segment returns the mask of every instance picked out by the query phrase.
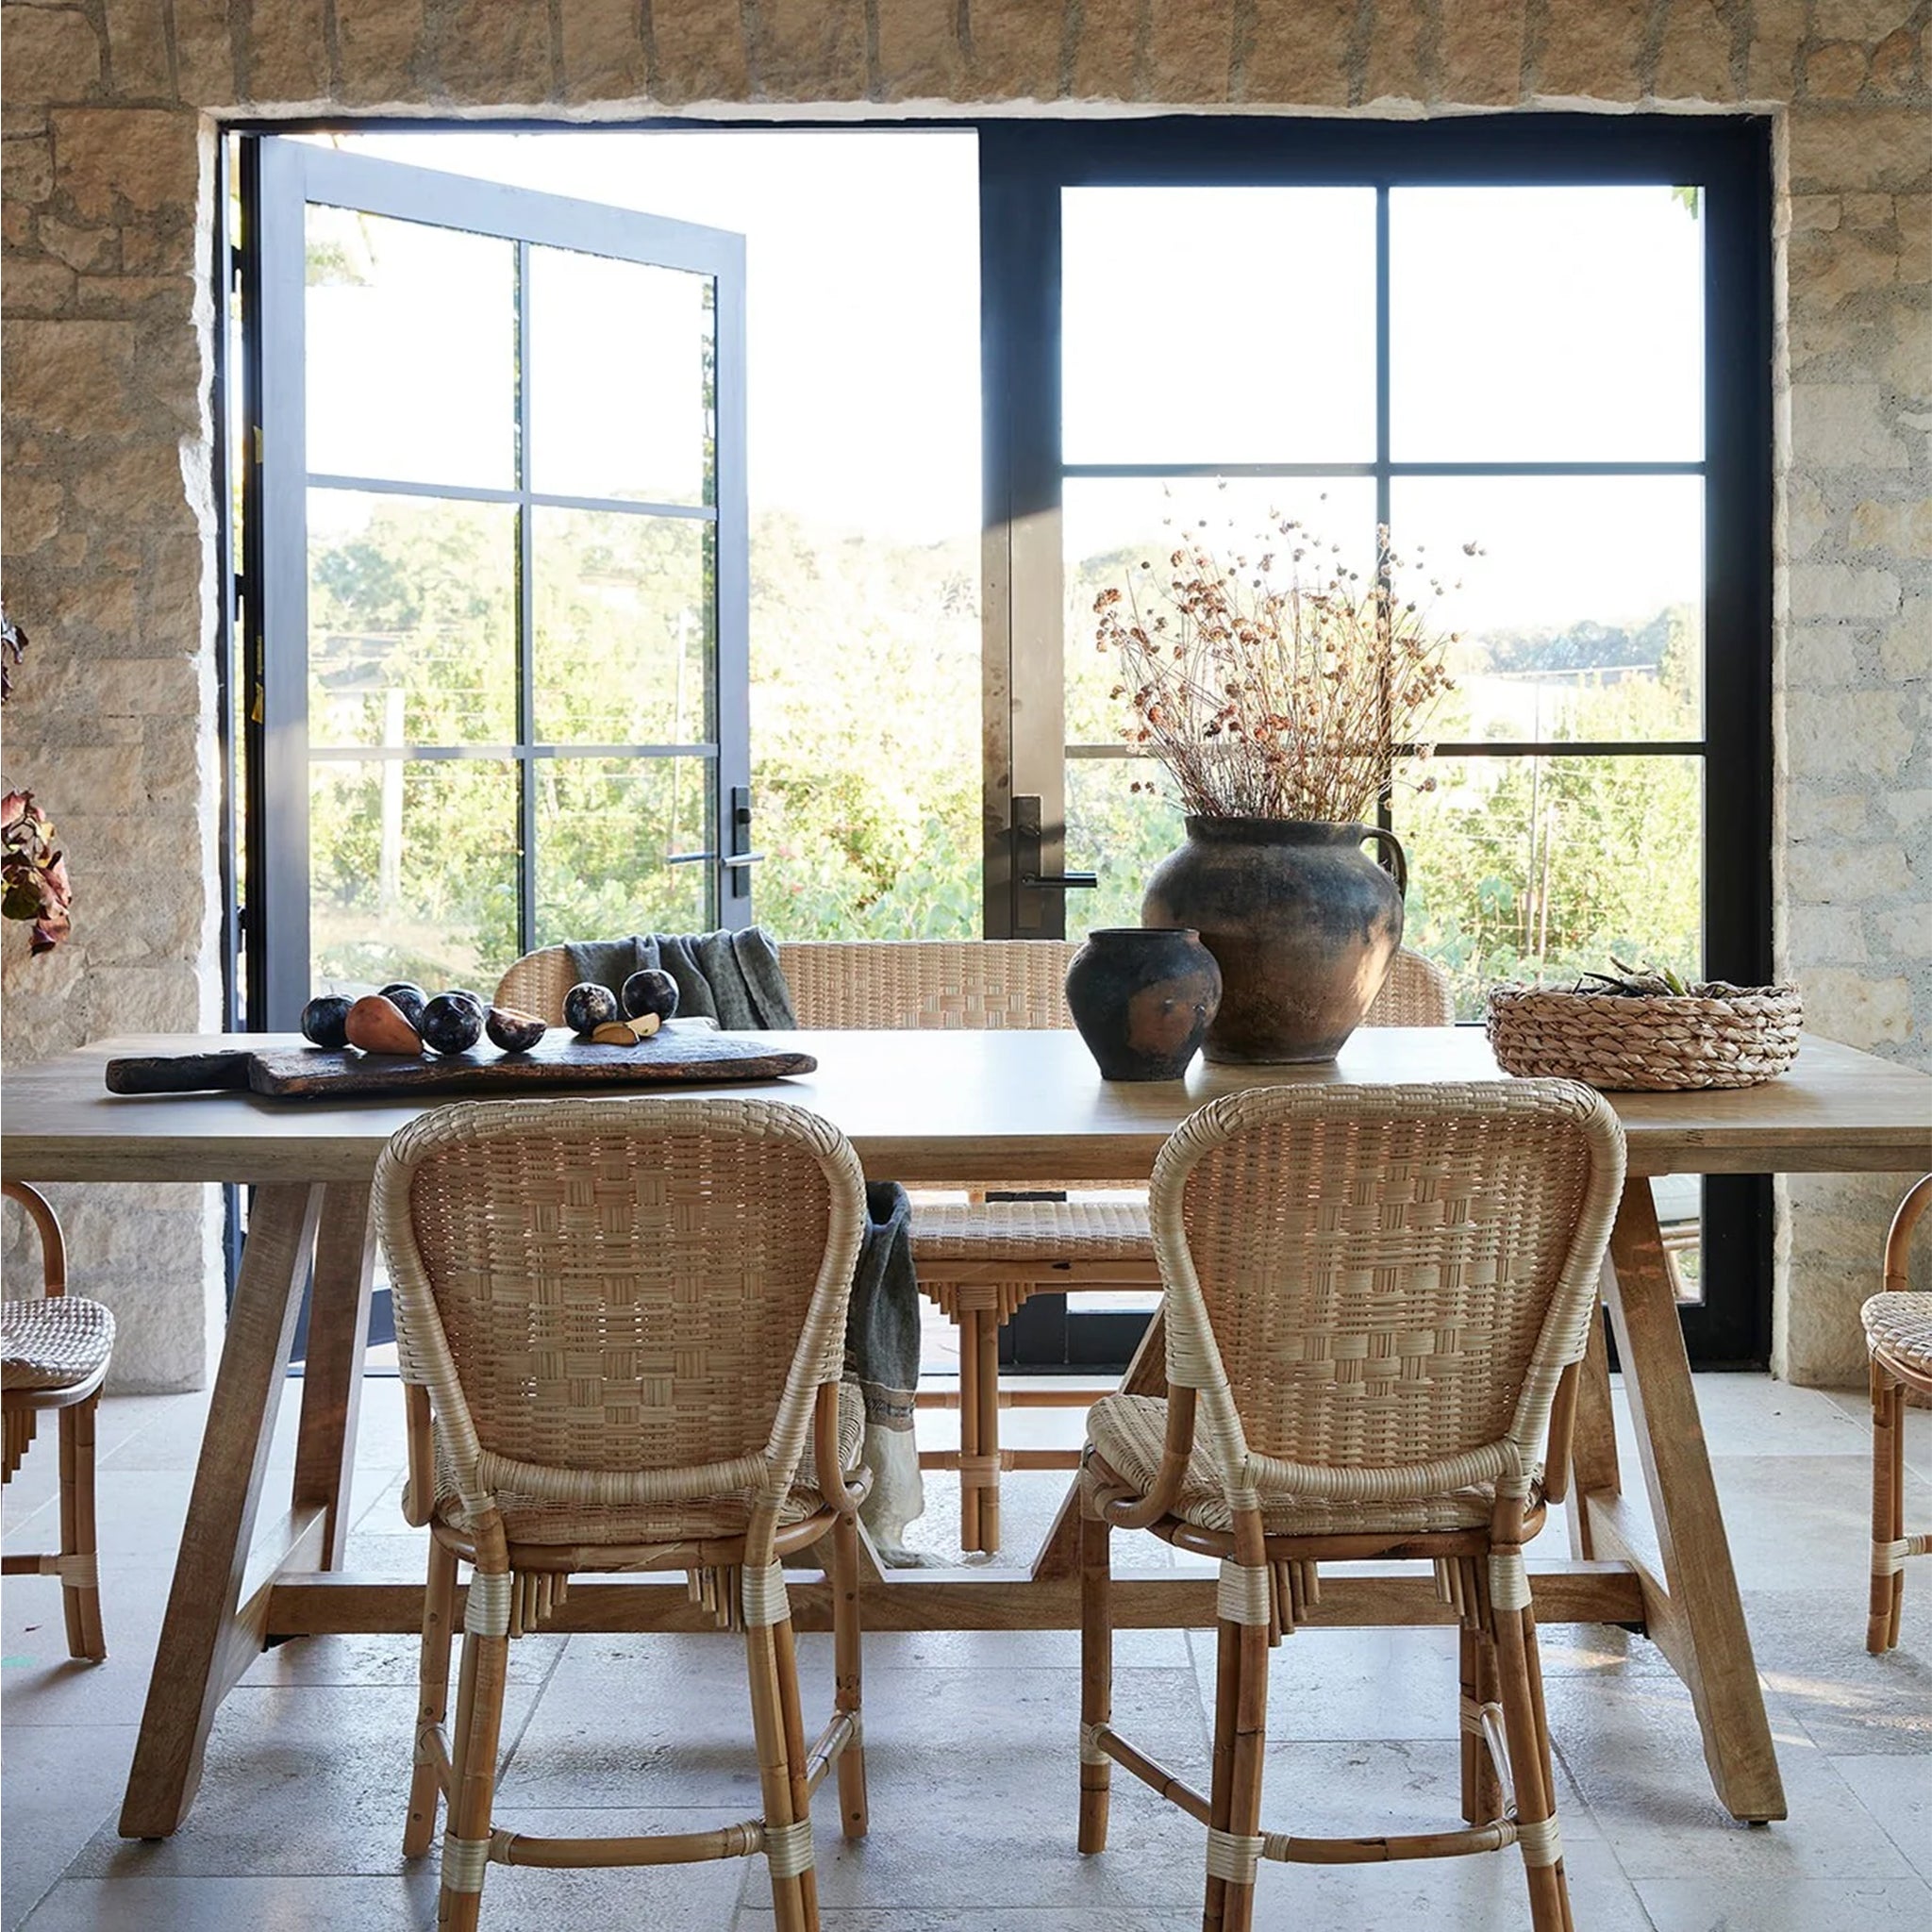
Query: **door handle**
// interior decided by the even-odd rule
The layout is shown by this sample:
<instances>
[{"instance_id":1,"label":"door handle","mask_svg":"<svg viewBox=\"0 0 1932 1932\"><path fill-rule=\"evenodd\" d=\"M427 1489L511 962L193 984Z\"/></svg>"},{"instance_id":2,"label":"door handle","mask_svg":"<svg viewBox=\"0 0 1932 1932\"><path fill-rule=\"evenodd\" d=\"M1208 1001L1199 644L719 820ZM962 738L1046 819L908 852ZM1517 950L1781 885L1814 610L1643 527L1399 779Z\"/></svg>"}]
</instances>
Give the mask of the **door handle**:
<instances>
[{"instance_id":1,"label":"door handle","mask_svg":"<svg viewBox=\"0 0 1932 1932\"><path fill-rule=\"evenodd\" d=\"M1015 841L1015 872L1019 886L1061 891L1096 889L1099 881L1097 873L1070 871L1058 874L1045 874L1041 872L1041 800L1038 795L1021 794L1013 798L1011 824Z\"/></svg>"}]
</instances>

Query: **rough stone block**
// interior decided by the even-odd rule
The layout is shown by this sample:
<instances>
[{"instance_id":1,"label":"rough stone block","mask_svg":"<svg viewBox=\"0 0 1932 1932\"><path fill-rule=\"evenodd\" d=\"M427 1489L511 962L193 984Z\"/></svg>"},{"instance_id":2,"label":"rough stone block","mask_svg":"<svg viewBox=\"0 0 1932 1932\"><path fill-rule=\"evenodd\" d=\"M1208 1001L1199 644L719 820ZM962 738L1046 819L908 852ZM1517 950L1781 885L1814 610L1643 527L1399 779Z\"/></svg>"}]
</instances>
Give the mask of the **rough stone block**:
<instances>
[{"instance_id":1,"label":"rough stone block","mask_svg":"<svg viewBox=\"0 0 1932 1932\"><path fill-rule=\"evenodd\" d=\"M29 554L52 539L60 527L65 496L61 482L51 476L24 474L8 477L0 498L0 551L9 560Z\"/></svg>"},{"instance_id":2,"label":"rough stone block","mask_svg":"<svg viewBox=\"0 0 1932 1932\"><path fill-rule=\"evenodd\" d=\"M1424 75L1424 43L1440 8L1425 8L1413 0L1405 0L1405 4L1378 4L1357 69L1351 76L1352 98L1358 104L1417 105L1434 97L1433 74Z\"/></svg>"},{"instance_id":3,"label":"rough stone block","mask_svg":"<svg viewBox=\"0 0 1932 1932\"><path fill-rule=\"evenodd\" d=\"M1252 103L1319 108L1344 108L1351 98L1350 42L1356 17L1356 8L1330 0L1312 6L1294 5L1291 0L1258 0L1255 8L1253 35L1245 64L1245 100Z\"/></svg>"},{"instance_id":4,"label":"rough stone block","mask_svg":"<svg viewBox=\"0 0 1932 1932\"><path fill-rule=\"evenodd\" d=\"M762 0L753 17L750 60L754 91L758 98L801 102L863 100L868 89L865 10L859 0Z\"/></svg>"},{"instance_id":5,"label":"rough stone block","mask_svg":"<svg viewBox=\"0 0 1932 1932\"><path fill-rule=\"evenodd\" d=\"M1907 600L1900 621L1890 629L1880 642L1880 662L1885 676L1896 684L1932 680L1932 595L1919 595Z\"/></svg>"},{"instance_id":6,"label":"rough stone block","mask_svg":"<svg viewBox=\"0 0 1932 1932\"><path fill-rule=\"evenodd\" d=\"M1932 184L1932 114L1920 108L1866 108L1826 103L1793 107L1789 121L1790 184L1794 192L1871 191L1923 192Z\"/></svg>"},{"instance_id":7,"label":"rough stone block","mask_svg":"<svg viewBox=\"0 0 1932 1932\"><path fill-rule=\"evenodd\" d=\"M7 262L4 276L4 311L8 315L34 316L58 316L72 310L75 303L76 276L64 262L13 258Z\"/></svg>"},{"instance_id":8,"label":"rough stone block","mask_svg":"<svg viewBox=\"0 0 1932 1932\"><path fill-rule=\"evenodd\" d=\"M1810 229L1836 229L1843 219L1844 197L1831 194L1793 195L1789 198L1789 229L1792 234Z\"/></svg>"},{"instance_id":9,"label":"rough stone block","mask_svg":"<svg viewBox=\"0 0 1932 1932\"><path fill-rule=\"evenodd\" d=\"M966 60L959 38L960 9L954 0L882 0L877 11L875 92L885 101L924 99L952 101L965 97Z\"/></svg>"},{"instance_id":10,"label":"rough stone block","mask_svg":"<svg viewBox=\"0 0 1932 1932\"><path fill-rule=\"evenodd\" d=\"M153 0L104 0L112 88L117 97L125 100L171 98L175 92L167 42L166 11Z\"/></svg>"},{"instance_id":11,"label":"rough stone block","mask_svg":"<svg viewBox=\"0 0 1932 1932\"><path fill-rule=\"evenodd\" d=\"M52 117L57 189L70 197L77 213L97 222L113 216L120 201L141 212L194 208L198 193L201 165L199 116L189 110L105 108L58 110Z\"/></svg>"},{"instance_id":12,"label":"rough stone block","mask_svg":"<svg viewBox=\"0 0 1932 1932\"><path fill-rule=\"evenodd\" d=\"M339 90L344 104L365 106L420 101L426 95L418 69L424 36L424 0L337 0L337 49Z\"/></svg>"},{"instance_id":13,"label":"rough stone block","mask_svg":"<svg viewBox=\"0 0 1932 1932\"><path fill-rule=\"evenodd\" d=\"M1862 968L1817 966L1807 972L1802 983L1807 1023L1824 1036L1862 1050L1908 1039L1912 1030L1912 1005L1908 981L1902 975L1879 976Z\"/></svg>"},{"instance_id":14,"label":"rough stone block","mask_svg":"<svg viewBox=\"0 0 1932 1932\"><path fill-rule=\"evenodd\" d=\"M1842 908L1833 906L1792 905L1784 913L1787 963L1783 970L1801 976L1813 963L1862 964L1868 957L1861 921L1846 917Z\"/></svg>"},{"instance_id":15,"label":"rough stone block","mask_svg":"<svg viewBox=\"0 0 1932 1932\"><path fill-rule=\"evenodd\" d=\"M8 101L50 103L82 101L98 94L102 73L101 43L94 26L80 8L8 5L0 13L0 35L5 42L5 88Z\"/></svg>"},{"instance_id":16,"label":"rough stone block","mask_svg":"<svg viewBox=\"0 0 1932 1932\"><path fill-rule=\"evenodd\" d=\"M151 440L97 457L76 474L72 484L76 503L91 515L109 516L124 525L144 527L177 522L182 514L184 502L179 452L173 441Z\"/></svg>"},{"instance_id":17,"label":"rough stone block","mask_svg":"<svg viewBox=\"0 0 1932 1932\"><path fill-rule=\"evenodd\" d=\"M1787 103L1795 95L1798 52L1807 31L1808 0L1758 0L1750 12L1746 87L1748 98L1760 102Z\"/></svg>"},{"instance_id":18,"label":"rough stone block","mask_svg":"<svg viewBox=\"0 0 1932 1932\"><path fill-rule=\"evenodd\" d=\"M325 35L324 0L272 0L272 4L255 6L249 12L243 73L245 96L253 103L302 104L325 100L329 92L329 58Z\"/></svg>"},{"instance_id":19,"label":"rough stone block","mask_svg":"<svg viewBox=\"0 0 1932 1932\"><path fill-rule=\"evenodd\" d=\"M1890 572L1844 564L1811 563L1793 566L1790 575L1792 619L1802 622L1822 620L1844 623L1890 619L1900 608L1901 591L1898 578Z\"/></svg>"},{"instance_id":20,"label":"rough stone block","mask_svg":"<svg viewBox=\"0 0 1932 1932\"><path fill-rule=\"evenodd\" d=\"M1865 914L1874 941L1889 957L1899 959L1932 959L1932 905L1916 903L1875 908Z\"/></svg>"},{"instance_id":21,"label":"rough stone block","mask_svg":"<svg viewBox=\"0 0 1932 1932\"><path fill-rule=\"evenodd\" d=\"M91 275L113 271L119 260L119 231L113 227L79 226L43 215L38 224L37 234L42 248L72 269Z\"/></svg>"},{"instance_id":22,"label":"rough stone block","mask_svg":"<svg viewBox=\"0 0 1932 1932\"><path fill-rule=\"evenodd\" d=\"M1900 244L1896 277L1902 285L1912 286L1932 282L1932 192L1897 195L1892 203ZM1932 366L1932 342L1927 343L1927 362ZM1924 325L1932 335L1932 322Z\"/></svg>"},{"instance_id":23,"label":"rough stone block","mask_svg":"<svg viewBox=\"0 0 1932 1932\"><path fill-rule=\"evenodd\" d=\"M1836 623L1824 624L1802 621L1791 625L1780 664L1785 688L1808 692L1833 691L1860 680L1866 650L1857 632Z\"/></svg>"},{"instance_id":24,"label":"rough stone block","mask_svg":"<svg viewBox=\"0 0 1932 1932\"><path fill-rule=\"evenodd\" d=\"M50 197L53 188L53 167L51 147L44 134L8 139L0 143L0 192L8 201L37 204Z\"/></svg>"},{"instance_id":25,"label":"rough stone block","mask_svg":"<svg viewBox=\"0 0 1932 1932\"><path fill-rule=\"evenodd\" d=\"M1441 98L1446 105L1511 106L1523 97L1522 76L1525 42L1525 8L1521 0L1501 0L1503 4L1443 8L1440 36Z\"/></svg>"},{"instance_id":26,"label":"rough stone block","mask_svg":"<svg viewBox=\"0 0 1932 1932\"><path fill-rule=\"evenodd\" d=\"M701 0L678 0L675 6L653 6L651 92L662 103L676 105L703 101L741 101L750 97L750 85L746 48L740 12L736 8L704 5Z\"/></svg>"},{"instance_id":27,"label":"rough stone block","mask_svg":"<svg viewBox=\"0 0 1932 1932\"><path fill-rule=\"evenodd\" d=\"M1904 714L1902 697L1890 691L1853 691L1835 693L1830 704L1796 700L1786 707L1786 741L1789 774L1800 780L1835 779L1848 773L1861 773L1874 779L1893 780L1915 746L1916 732ZM1827 898L1835 895L1823 885L1799 896Z\"/></svg>"},{"instance_id":28,"label":"rough stone block","mask_svg":"<svg viewBox=\"0 0 1932 1932\"><path fill-rule=\"evenodd\" d=\"M974 0L969 10L969 86L974 99L985 101L1054 100L1060 96L1064 23L1061 8L1029 0ZM1113 92L1120 97L1131 97L1132 74L1123 72Z\"/></svg>"},{"instance_id":29,"label":"rough stone block","mask_svg":"<svg viewBox=\"0 0 1932 1932\"><path fill-rule=\"evenodd\" d=\"M1897 557L1932 558L1932 500L1919 494L1903 500L1863 500L1853 509L1847 540L1853 548L1884 550Z\"/></svg>"},{"instance_id":30,"label":"rough stone block","mask_svg":"<svg viewBox=\"0 0 1932 1932\"><path fill-rule=\"evenodd\" d=\"M484 108L549 100L554 91L547 8L504 6L501 0L447 0L429 15L429 58L437 81L437 95L461 107Z\"/></svg>"},{"instance_id":31,"label":"rough stone block","mask_svg":"<svg viewBox=\"0 0 1932 1932\"><path fill-rule=\"evenodd\" d=\"M1601 0L1548 0L1536 66L1535 92L1545 98L1623 102L1637 100L1641 92L1638 74L1647 8L1626 5L1604 5Z\"/></svg>"},{"instance_id":32,"label":"rough stone block","mask_svg":"<svg viewBox=\"0 0 1932 1932\"><path fill-rule=\"evenodd\" d=\"M1882 39L1909 20L1915 9L1914 0L1817 0L1813 11L1813 31L1822 40L1840 40L1870 42Z\"/></svg>"},{"instance_id":33,"label":"rough stone block","mask_svg":"<svg viewBox=\"0 0 1932 1932\"><path fill-rule=\"evenodd\" d=\"M192 653L199 648L208 616L208 592L214 582L214 552L211 542L201 533L158 537L146 545L140 594L140 632L143 657Z\"/></svg>"},{"instance_id":34,"label":"rough stone block","mask_svg":"<svg viewBox=\"0 0 1932 1932\"><path fill-rule=\"evenodd\" d=\"M1828 792L1814 787L1792 787L1788 800L1785 817L1786 836L1792 839L1856 838L1864 832L1868 819L1867 799L1861 792Z\"/></svg>"},{"instance_id":35,"label":"rough stone block","mask_svg":"<svg viewBox=\"0 0 1932 1932\"><path fill-rule=\"evenodd\" d=\"M229 20L232 0L173 0L174 39L179 98L203 108L233 106L241 101Z\"/></svg>"},{"instance_id":36,"label":"rough stone block","mask_svg":"<svg viewBox=\"0 0 1932 1932\"><path fill-rule=\"evenodd\" d=\"M647 93L646 66L640 10L634 0L560 0L560 87L564 99L575 104L633 101Z\"/></svg>"},{"instance_id":37,"label":"rough stone block","mask_svg":"<svg viewBox=\"0 0 1932 1932\"><path fill-rule=\"evenodd\" d=\"M123 435L134 428L134 388L135 325L125 321L8 321L4 328L4 366L7 374L7 406L10 432L29 431L58 438Z\"/></svg>"},{"instance_id":38,"label":"rough stone block","mask_svg":"<svg viewBox=\"0 0 1932 1932\"><path fill-rule=\"evenodd\" d=\"M1147 21L1151 37L1152 20L1134 0L1087 0L1068 23L1078 30L1072 42L1069 91L1074 98L1089 101L1144 101L1161 98L1149 83L1145 63L1141 58L1142 20ZM1224 77L1228 64L1224 54L1221 70Z\"/></svg>"},{"instance_id":39,"label":"rough stone block","mask_svg":"<svg viewBox=\"0 0 1932 1932\"><path fill-rule=\"evenodd\" d=\"M1932 825L1932 788L1891 791L1882 796L1877 803L1890 817L1894 826L1904 835Z\"/></svg>"},{"instance_id":40,"label":"rough stone block","mask_svg":"<svg viewBox=\"0 0 1932 1932\"><path fill-rule=\"evenodd\" d=\"M1873 50L1867 75L1867 88L1881 94L1896 96L1919 96L1924 92L1920 79L1923 41L1922 30L1903 26L1887 37Z\"/></svg>"},{"instance_id":41,"label":"rough stone block","mask_svg":"<svg viewBox=\"0 0 1932 1932\"><path fill-rule=\"evenodd\" d=\"M1801 86L1807 97L1814 99L1848 99L1858 93L1865 81L1869 59L1865 48L1847 42L1836 42L1811 49L1803 58Z\"/></svg>"},{"instance_id":42,"label":"rough stone block","mask_svg":"<svg viewBox=\"0 0 1932 1932\"><path fill-rule=\"evenodd\" d=\"M1674 0L1658 52L1657 69L1651 91L1658 99L1677 101L1728 102L1738 95L1733 77L1733 37L1729 26L1710 0Z\"/></svg>"},{"instance_id":43,"label":"rough stone block","mask_svg":"<svg viewBox=\"0 0 1932 1932\"><path fill-rule=\"evenodd\" d=\"M1816 470L1857 468L1904 469L1909 464L1906 448L1888 420L1883 392L1877 384L1807 383L1794 383L1791 392L1792 458L1798 465Z\"/></svg>"},{"instance_id":44,"label":"rough stone block","mask_svg":"<svg viewBox=\"0 0 1932 1932\"><path fill-rule=\"evenodd\" d=\"M1802 290L1805 302L1836 301L1893 284L1898 277L1899 249L1896 235L1890 230L1859 230L1845 226L1833 231L1818 230L1793 233L1788 248L1791 287Z\"/></svg>"}]
</instances>

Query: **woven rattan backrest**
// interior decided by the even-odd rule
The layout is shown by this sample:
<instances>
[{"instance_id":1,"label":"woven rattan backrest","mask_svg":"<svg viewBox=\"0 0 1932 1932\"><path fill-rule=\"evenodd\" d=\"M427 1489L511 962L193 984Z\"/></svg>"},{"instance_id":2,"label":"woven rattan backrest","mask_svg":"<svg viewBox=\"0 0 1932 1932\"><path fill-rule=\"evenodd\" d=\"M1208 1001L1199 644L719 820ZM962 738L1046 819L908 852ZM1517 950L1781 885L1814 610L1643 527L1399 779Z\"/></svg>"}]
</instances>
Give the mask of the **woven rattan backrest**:
<instances>
[{"instance_id":1,"label":"woven rattan backrest","mask_svg":"<svg viewBox=\"0 0 1932 1932\"><path fill-rule=\"evenodd\" d=\"M1078 942L1055 941L793 941L781 944L778 952L801 1026L808 1028L902 1030L930 1029L1063 1028L1073 1025L1064 999L1065 974Z\"/></svg>"},{"instance_id":2,"label":"woven rattan backrest","mask_svg":"<svg viewBox=\"0 0 1932 1932\"><path fill-rule=\"evenodd\" d=\"M1363 1024L1379 1027L1444 1026L1455 1024L1454 993L1447 976L1432 960L1405 947L1397 951Z\"/></svg>"},{"instance_id":3,"label":"woven rattan backrest","mask_svg":"<svg viewBox=\"0 0 1932 1932\"><path fill-rule=\"evenodd\" d=\"M394 1137L377 1167L375 1215L394 1281L398 1341L405 1376L432 1388L441 1450L466 1502L500 1484L568 1501L655 1501L720 1485L783 1492L804 1445L815 1387L840 1375L846 1299L865 1214L862 1176L847 1141L828 1124L800 1108L746 1097L471 1103L428 1113ZM532 1480L531 1469L569 1473L582 1482Z\"/></svg>"},{"instance_id":4,"label":"woven rattan backrest","mask_svg":"<svg viewBox=\"0 0 1932 1932\"><path fill-rule=\"evenodd\" d=\"M1313 1493L1360 1493L1359 1472L1433 1466L1425 1482L1393 1479L1374 1486L1379 1494L1417 1493L1530 1467L1538 1459L1558 1374L1580 1354L1624 1170L1622 1127L1599 1095L1571 1082L1524 1080L1457 1085L1278 1087L1224 1097L1199 1110L1170 1139L1156 1166L1149 1214L1167 1288L1169 1379L1204 1390L1201 1428L1211 1444L1217 1432L1231 1483L1244 1453L1302 1472L1356 1472L1357 1488L1314 1479L1301 1486Z\"/></svg>"},{"instance_id":5,"label":"woven rattan backrest","mask_svg":"<svg viewBox=\"0 0 1932 1932\"><path fill-rule=\"evenodd\" d=\"M542 1019L548 1025L563 1024L563 998L574 982L568 951L559 945L536 950L520 958L503 975L496 990L495 1005Z\"/></svg>"}]
</instances>

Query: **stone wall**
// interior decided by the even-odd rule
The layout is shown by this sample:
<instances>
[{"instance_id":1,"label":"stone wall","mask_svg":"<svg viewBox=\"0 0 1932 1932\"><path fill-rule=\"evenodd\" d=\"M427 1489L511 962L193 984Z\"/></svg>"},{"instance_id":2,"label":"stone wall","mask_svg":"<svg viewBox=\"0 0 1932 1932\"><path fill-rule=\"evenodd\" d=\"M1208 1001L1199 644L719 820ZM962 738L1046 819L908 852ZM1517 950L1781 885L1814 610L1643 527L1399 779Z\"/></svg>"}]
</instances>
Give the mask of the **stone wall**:
<instances>
[{"instance_id":1,"label":"stone wall","mask_svg":"<svg viewBox=\"0 0 1932 1932\"><path fill-rule=\"evenodd\" d=\"M703 107L939 112L953 104L1047 112L1133 106L1410 115L1474 108L1774 108L1779 115L1777 831L1779 966L1802 980L1817 1030L1919 1066L1932 1065L1932 103L1924 0L5 0L3 552L8 604L37 643L6 727L8 781L38 786L61 830L78 884L75 940L54 958L28 963L12 929L5 950L6 1054L26 1059L117 1028L208 1026L217 1011L211 641L217 595L209 452L209 189L213 133L225 112L522 112L589 119ZM182 1387L205 1373L215 1218L200 1191L126 1191L69 1199L78 1275L123 1311L123 1383ZM1779 1366L1799 1379L1853 1379L1862 1359L1857 1321L1892 1179L1796 1181L1780 1236Z\"/></svg>"}]
</instances>

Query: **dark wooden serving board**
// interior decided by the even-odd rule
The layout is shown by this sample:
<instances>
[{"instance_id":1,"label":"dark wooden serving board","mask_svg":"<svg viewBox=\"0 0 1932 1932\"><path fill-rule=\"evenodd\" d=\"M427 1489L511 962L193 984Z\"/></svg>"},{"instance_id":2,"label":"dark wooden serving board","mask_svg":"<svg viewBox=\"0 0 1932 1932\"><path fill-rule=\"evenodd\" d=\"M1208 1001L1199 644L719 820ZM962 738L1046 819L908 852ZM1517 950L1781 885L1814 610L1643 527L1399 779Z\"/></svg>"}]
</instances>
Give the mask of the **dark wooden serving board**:
<instances>
[{"instance_id":1,"label":"dark wooden serving board","mask_svg":"<svg viewBox=\"0 0 1932 1932\"><path fill-rule=\"evenodd\" d=\"M105 1075L110 1092L146 1094L212 1090L322 1098L523 1092L553 1088L604 1088L756 1081L815 1071L817 1061L811 1055L774 1048L767 1042L705 1031L666 1030L630 1048L593 1044L555 1027L528 1053L506 1056L488 1044L454 1057L367 1055L353 1049L298 1048L109 1059Z\"/></svg>"}]
</instances>

